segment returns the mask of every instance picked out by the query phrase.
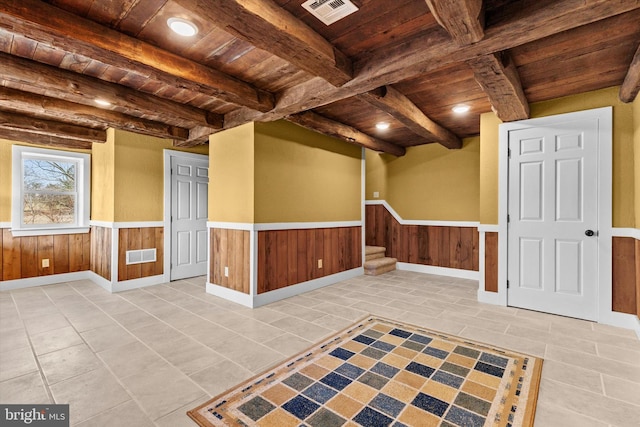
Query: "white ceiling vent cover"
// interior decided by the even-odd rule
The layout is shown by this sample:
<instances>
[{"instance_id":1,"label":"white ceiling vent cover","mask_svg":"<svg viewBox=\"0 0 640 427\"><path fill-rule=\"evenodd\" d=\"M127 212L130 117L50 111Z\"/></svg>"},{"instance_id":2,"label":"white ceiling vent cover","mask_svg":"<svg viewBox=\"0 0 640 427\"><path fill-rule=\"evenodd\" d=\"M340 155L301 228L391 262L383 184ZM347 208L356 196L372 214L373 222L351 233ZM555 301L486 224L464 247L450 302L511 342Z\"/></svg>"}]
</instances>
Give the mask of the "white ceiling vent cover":
<instances>
[{"instance_id":1,"label":"white ceiling vent cover","mask_svg":"<svg viewBox=\"0 0 640 427\"><path fill-rule=\"evenodd\" d=\"M357 11L358 9L350 0L308 0L301 5L314 16L327 25L329 25Z\"/></svg>"}]
</instances>

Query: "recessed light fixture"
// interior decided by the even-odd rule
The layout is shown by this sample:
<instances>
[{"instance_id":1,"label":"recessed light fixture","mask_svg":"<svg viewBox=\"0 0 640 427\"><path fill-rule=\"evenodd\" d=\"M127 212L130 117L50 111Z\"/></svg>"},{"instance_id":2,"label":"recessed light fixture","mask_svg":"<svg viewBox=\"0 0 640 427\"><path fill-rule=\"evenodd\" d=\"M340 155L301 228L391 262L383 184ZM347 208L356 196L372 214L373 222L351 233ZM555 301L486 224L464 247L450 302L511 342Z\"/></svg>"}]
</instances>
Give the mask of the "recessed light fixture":
<instances>
[{"instance_id":1,"label":"recessed light fixture","mask_svg":"<svg viewBox=\"0 0 640 427\"><path fill-rule=\"evenodd\" d=\"M470 110L470 106L464 104L460 104L455 106L452 108L452 111L458 114L462 114L467 112Z\"/></svg>"},{"instance_id":2,"label":"recessed light fixture","mask_svg":"<svg viewBox=\"0 0 640 427\"><path fill-rule=\"evenodd\" d=\"M102 106L106 107L111 106L111 103L105 100L101 99L95 99L94 102L99 105Z\"/></svg>"},{"instance_id":3,"label":"recessed light fixture","mask_svg":"<svg viewBox=\"0 0 640 427\"><path fill-rule=\"evenodd\" d=\"M181 18L172 17L167 20L167 25L176 33L182 36L189 37L194 36L199 31L196 25L189 21Z\"/></svg>"},{"instance_id":4,"label":"recessed light fixture","mask_svg":"<svg viewBox=\"0 0 640 427\"><path fill-rule=\"evenodd\" d=\"M385 122L380 122L376 124L376 128L380 130L384 130L389 129L390 125L389 123Z\"/></svg>"}]
</instances>

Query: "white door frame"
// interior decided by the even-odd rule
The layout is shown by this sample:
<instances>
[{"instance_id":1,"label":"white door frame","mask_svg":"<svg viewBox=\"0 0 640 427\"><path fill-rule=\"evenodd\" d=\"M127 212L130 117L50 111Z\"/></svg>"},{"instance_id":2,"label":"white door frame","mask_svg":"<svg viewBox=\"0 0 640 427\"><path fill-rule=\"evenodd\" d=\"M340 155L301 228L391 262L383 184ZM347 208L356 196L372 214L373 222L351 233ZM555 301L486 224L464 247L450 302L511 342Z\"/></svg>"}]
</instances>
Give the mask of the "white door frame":
<instances>
[{"instance_id":1,"label":"white door frame","mask_svg":"<svg viewBox=\"0 0 640 427\"><path fill-rule=\"evenodd\" d=\"M508 150L509 132L516 130L551 125L577 119L600 119L598 130L599 134L598 161L598 229L599 237L598 241L599 257L597 290L598 300L598 311L597 318L599 323L618 324L622 321L617 318L620 313L612 312L612 165L612 134L613 130L612 117L612 107L605 107L596 109L501 124L499 128L499 176L498 241L498 290L497 297L494 301L501 305L507 306L508 228L507 220L508 208L508 186L509 182L508 157Z\"/></svg>"},{"instance_id":2,"label":"white door frame","mask_svg":"<svg viewBox=\"0 0 640 427\"><path fill-rule=\"evenodd\" d=\"M163 149L164 158L164 212L163 216L164 228L164 251L163 282L167 283L170 282L171 256L172 250L171 243L171 164L172 157L200 160L208 161L210 156L167 149ZM207 255L207 262L209 262L209 255Z\"/></svg>"}]
</instances>

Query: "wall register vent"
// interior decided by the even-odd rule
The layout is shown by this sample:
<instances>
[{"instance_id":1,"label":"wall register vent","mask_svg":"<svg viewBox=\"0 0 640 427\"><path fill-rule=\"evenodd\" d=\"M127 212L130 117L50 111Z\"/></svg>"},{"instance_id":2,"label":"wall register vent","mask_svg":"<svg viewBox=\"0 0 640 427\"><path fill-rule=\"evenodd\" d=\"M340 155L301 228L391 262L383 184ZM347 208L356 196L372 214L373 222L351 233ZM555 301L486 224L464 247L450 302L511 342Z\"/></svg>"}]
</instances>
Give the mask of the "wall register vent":
<instances>
[{"instance_id":1,"label":"wall register vent","mask_svg":"<svg viewBox=\"0 0 640 427\"><path fill-rule=\"evenodd\" d=\"M335 22L357 11L359 9L350 0L308 0L302 4L303 7L326 25L330 25Z\"/></svg>"},{"instance_id":2,"label":"wall register vent","mask_svg":"<svg viewBox=\"0 0 640 427\"><path fill-rule=\"evenodd\" d=\"M133 250L126 251L126 265L134 264L138 264L152 262L156 262L156 247L151 249Z\"/></svg>"}]
</instances>

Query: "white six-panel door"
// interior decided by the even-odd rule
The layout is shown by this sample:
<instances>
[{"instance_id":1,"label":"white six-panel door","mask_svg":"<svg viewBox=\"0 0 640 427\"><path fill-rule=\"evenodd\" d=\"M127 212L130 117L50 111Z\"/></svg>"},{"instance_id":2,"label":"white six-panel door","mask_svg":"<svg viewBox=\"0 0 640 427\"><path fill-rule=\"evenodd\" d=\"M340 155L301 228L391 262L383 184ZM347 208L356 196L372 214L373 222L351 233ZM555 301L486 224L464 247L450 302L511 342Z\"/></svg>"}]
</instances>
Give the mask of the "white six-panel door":
<instances>
[{"instance_id":1,"label":"white six-panel door","mask_svg":"<svg viewBox=\"0 0 640 427\"><path fill-rule=\"evenodd\" d=\"M598 120L587 119L557 123L552 126L515 130L509 132L509 189L508 260L508 305L596 321L598 314L598 172Z\"/></svg>"},{"instance_id":2,"label":"white six-panel door","mask_svg":"<svg viewBox=\"0 0 640 427\"><path fill-rule=\"evenodd\" d=\"M208 217L208 161L190 158L173 156L171 160L171 266L170 275L172 280L205 275L207 270L207 238L208 234L206 224Z\"/></svg>"}]
</instances>

